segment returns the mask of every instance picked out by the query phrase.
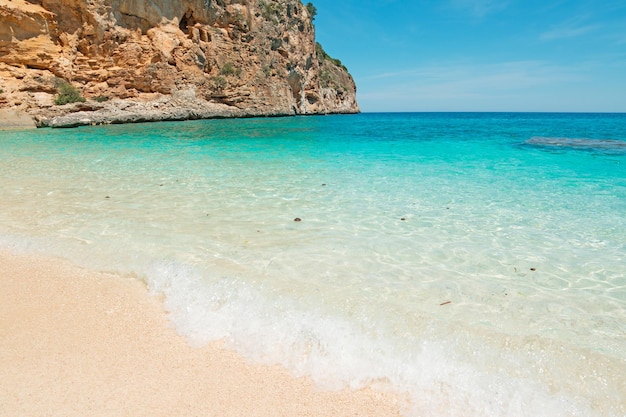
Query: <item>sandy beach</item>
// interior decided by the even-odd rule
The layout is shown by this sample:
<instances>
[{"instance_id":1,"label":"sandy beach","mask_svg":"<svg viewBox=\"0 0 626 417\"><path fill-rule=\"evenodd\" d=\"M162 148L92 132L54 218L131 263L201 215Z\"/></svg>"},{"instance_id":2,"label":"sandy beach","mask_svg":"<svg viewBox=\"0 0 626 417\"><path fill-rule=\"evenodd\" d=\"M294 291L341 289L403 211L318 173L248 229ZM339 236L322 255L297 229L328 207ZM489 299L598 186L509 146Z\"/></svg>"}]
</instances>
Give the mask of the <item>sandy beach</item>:
<instances>
[{"instance_id":1,"label":"sandy beach","mask_svg":"<svg viewBox=\"0 0 626 417\"><path fill-rule=\"evenodd\" d=\"M201 348L192 348L170 325L160 300L148 294L144 284L132 278L84 270L62 260L33 257L0 252L0 406L0 416L81 416L399 416L403 403L398 398L369 389L356 391L320 392L309 379L292 377L283 368L252 365L236 353L221 349L218 343Z\"/></svg>"}]
</instances>

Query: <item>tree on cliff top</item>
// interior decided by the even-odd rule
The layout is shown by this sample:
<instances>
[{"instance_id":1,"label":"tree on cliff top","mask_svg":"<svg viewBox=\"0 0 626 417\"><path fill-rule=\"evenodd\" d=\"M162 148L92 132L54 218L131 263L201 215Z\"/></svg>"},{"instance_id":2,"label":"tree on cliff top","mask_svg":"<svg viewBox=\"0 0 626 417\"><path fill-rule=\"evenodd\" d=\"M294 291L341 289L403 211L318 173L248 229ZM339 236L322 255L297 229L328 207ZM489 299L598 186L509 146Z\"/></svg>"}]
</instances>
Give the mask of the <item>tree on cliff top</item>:
<instances>
[{"instance_id":1,"label":"tree on cliff top","mask_svg":"<svg viewBox=\"0 0 626 417\"><path fill-rule=\"evenodd\" d=\"M306 4L306 7L311 18L311 21L314 21L317 14L317 8L313 5L314 4L310 2Z\"/></svg>"}]
</instances>

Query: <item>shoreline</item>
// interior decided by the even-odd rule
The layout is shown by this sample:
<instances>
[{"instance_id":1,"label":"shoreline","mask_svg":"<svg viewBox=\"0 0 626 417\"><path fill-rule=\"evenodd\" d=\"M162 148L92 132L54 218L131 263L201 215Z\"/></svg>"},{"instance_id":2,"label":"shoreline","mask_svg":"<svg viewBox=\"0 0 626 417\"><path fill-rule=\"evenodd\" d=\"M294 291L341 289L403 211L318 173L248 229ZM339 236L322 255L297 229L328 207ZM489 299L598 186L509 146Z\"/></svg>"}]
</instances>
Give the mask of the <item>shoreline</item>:
<instances>
[{"instance_id":1,"label":"shoreline","mask_svg":"<svg viewBox=\"0 0 626 417\"><path fill-rule=\"evenodd\" d=\"M115 99L105 102L88 101L26 110L18 108L0 108L0 130L20 128L72 128L82 126L116 124L128 124L167 121L178 121L216 119L237 119L259 117L284 117L312 115L343 114L358 114L358 111L340 110L324 112L299 113L281 111L275 108L259 109L252 108L245 109L220 103L210 102L196 97L194 90L182 90L170 95L163 95L159 97L145 100L125 99Z\"/></svg>"},{"instance_id":2,"label":"shoreline","mask_svg":"<svg viewBox=\"0 0 626 417\"><path fill-rule=\"evenodd\" d=\"M201 348L193 348L173 329L159 300L149 294L144 284L133 278L86 270L63 260L13 253L3 250L0 254L0 280L3 290L0 295L0 415L22 416L43 415L71 417L124 415L177 416L219 415L224 416L400 416L407 404L400 397L368 388L356 391L327 392L318 390L310 379L293 377L282 367L250 364L237 353L223 349L218 342Z\"/></svg>"}]
</instances>

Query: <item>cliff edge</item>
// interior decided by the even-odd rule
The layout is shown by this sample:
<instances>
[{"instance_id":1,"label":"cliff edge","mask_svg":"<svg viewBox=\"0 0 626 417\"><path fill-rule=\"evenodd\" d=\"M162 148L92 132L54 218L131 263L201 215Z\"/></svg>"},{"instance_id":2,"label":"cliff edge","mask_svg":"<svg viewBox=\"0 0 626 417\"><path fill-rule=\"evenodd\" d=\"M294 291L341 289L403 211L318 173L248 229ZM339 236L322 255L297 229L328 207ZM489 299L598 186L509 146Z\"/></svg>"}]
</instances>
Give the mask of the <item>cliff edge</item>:
<instances>
[{"instance_id":1,"label":"cliff edge","mask_svg":"<svg viewBox=\"0 0 626 417\"><path fill-rule=\"evenodd\" d=\"M337 60L330 58L315 41L312 4L305 6L299 0L0 0L0 108L29 114L38 126L64 127L91 124L222 117L238 117L359 112L355 83L345 67Z\"/></svg>"}]
</instances>

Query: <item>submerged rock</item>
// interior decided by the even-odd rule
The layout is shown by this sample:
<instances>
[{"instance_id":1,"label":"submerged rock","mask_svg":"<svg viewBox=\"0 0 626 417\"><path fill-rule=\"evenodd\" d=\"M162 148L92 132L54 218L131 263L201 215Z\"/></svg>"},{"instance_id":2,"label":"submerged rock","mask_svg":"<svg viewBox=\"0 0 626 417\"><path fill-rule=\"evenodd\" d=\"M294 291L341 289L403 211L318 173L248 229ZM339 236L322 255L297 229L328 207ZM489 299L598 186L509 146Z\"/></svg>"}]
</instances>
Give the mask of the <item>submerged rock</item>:
<instances>
[{"instance_id":1,"label":"submerged rock","mask_svg":"<svg viewBox=\"0 0 626 417\"><path fill-rule=\"evenodd\" d=\"M545 147L557 147L581 149L609 149L626 150L626 141L603 139L571 138L545 137L533 137L525 142L526 144Z\"/></svg>"}]
</instances>

